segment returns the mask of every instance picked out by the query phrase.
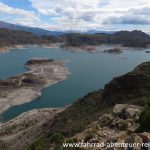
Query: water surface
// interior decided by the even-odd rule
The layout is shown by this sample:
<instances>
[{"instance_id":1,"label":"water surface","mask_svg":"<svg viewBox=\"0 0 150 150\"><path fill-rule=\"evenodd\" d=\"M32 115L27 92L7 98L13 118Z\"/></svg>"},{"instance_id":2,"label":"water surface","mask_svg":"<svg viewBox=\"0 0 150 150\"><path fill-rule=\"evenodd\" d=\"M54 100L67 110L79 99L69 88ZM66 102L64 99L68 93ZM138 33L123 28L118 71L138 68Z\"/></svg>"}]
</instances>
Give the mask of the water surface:
<instances>
[{"instance_id":1,"label":"water surface","mask_svg":"<svg viewBox=\"0 0 150 150\"><path fill-rule=\"evenodd\" d=\"M35 100L34 101L17 106L12 107L2 114L0 116L0 121L6 121L13 118L22 113L29 110L38 108L53 107L61 107L69 104L81 97L85 95L89 92L103 88L105 84L109 82L114 76L118 76L126 73L132 70L136 66L142 62L150 60L150 54L146 53L145 54L145 50L131 50L127 49L121 54L111 54L103 53L99 52L91 53L85 51L77 52L71 52L63 49L57 48L51 48L31 47L33 48L19 49L15 49L9 52L0 55L0 79L5 79L27 71L23 66L28 60L34 57L46 57L51 58L57 60L68 60L66 67L70 70L71 74L68 79L48 87L42 91L42 96Z\"/></svg>"}]
</instances>

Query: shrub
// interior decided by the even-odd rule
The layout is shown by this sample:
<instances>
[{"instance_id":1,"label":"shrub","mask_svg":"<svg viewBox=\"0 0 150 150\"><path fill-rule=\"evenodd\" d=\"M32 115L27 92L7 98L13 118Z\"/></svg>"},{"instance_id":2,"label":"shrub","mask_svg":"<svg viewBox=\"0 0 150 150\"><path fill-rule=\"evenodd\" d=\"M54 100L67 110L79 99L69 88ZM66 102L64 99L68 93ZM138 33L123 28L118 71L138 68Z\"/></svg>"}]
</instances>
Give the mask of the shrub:
<instances>
[{"instance_id":1,"label":"shrub","mask_svg":"<svg viewBox=\"0 0 150 150\"><path fill-rule=\"evenodd\" d=\"M27 149L30 150L48 150L49 149L49 145L50 145L48 140L46 139L43 140L41 139L36 141Z\"/></svg>"},{"instance_id":2,"label":"shrub","mask_svg":"<svg viewBox=\"0 0 150 150\"><path fill-rule=\"evenodd\" d=\"M87 142L93 138L93 134L91 133L90 133L85 137L84 142Z\"/></svg>"},{"instance_id":3,"label":"shrub","mask_svg":"<svg viewBox=\"0 0 150 150\"><path fill-rule=\"evenodd\" d=\"M54 133L50 138L51 142L57 144L62 144L64 142L65 138L61 133Z\"/></svg>"},{"instance_id":4,"label":"shrub","mask_svg":"<svg viewBox=\"0 0 150 150\"><path fill-rule=\"evenodd\" d=\"M128 122L129 121L125 120L121 123L120 130L124 130L123 131L127 129L128 127Z\"/></svg>"},{"instance_id":5,"label":"shrub","mask_svg":"<svg viewBox=\"0 0 150 150\"><path fill-rule=\"evenodd\" d=\"M143 131L141 132L146 131L150 131L150 106L148 105L146 105L140 115L139 119L140 127L140 131Z\"/></svg>"}]
</instances>

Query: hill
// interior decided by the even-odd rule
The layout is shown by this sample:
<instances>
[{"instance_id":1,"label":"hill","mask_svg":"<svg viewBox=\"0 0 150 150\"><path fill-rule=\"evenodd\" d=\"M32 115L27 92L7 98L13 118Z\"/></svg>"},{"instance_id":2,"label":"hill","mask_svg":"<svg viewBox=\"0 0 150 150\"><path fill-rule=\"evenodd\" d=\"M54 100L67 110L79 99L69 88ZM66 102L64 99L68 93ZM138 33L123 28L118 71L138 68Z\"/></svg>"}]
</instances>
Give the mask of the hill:
<instances>
[{"instance_id":1,"label":"hill","mask_svg":"<svg viewBox=\"0 0 150 150\"><path fill-rule=\"evenodd\" d=\"M49 43L51 42L38 36L32 33L23 31L15 30L6 29L1 28L0 31L0 48L8 47L12 47L16 45L33 44L44 44Z\"/></svg>"},{"instance_id":2,"label":"hill","mask_svg":"<svg viewBox=\"0 0 150 150\"><path fill-rule=\"evenodd\" d=\"M39 28L31 27L23 26L9 23L2 21L0 21L0 28L4 28L8 29L17 30L29 32L33 33L40 36L43 35L51 35L56 36L64 34L63 32L56 31L52 31Z\"/></svg>"},{"instance_id":3,"label":"hill","mask_svg":"<svg viewBox=\"0 0 150 150\"><path fill-rule=\"evenodd\" d=\"M123 46L140 47L145 47L149 45L150 43L150 36L147 34L141 31L133 30L135 31L122 31L116 32L112 34L101 33L91 34L81 34L75 33L64 35L66 42L66 46L76 46L89 45L93 45L108 44L122 44Z\"/></svg>"}]
</instances>

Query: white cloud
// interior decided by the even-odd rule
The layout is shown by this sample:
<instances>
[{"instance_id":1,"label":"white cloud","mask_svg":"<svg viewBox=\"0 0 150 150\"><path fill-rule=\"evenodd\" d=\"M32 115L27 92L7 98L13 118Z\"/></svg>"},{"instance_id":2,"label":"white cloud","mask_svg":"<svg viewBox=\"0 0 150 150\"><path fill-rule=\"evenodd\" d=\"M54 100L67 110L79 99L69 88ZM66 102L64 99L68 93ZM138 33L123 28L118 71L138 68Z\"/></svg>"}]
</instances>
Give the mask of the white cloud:
<instances>
[{"instance_id":1,"label":"white cloud","mask_svg":"<svg viewBox=\"0 0 150 150\"><path fill-rule=\"evenodd\" d=\"M38 15L33 11L29 11L22 9L14 8L7 5L1 2L0 3L0 14L3 15L4 19L6 18L6 20L10 21L8 22L16 23L24 25L34 26L35 24L35 22L39 22L40 20Z\"/></svg>"},{"instance_id":2,"label":"white cloud","mask_svg":"<svg viewBox=\"0 0 150 150\"><path fill-rule=\"evenodd\" d=\"M17 23L25 25L41 27L48 28L54 30L83 30L97 29L101 29L112 30L110 29L118 30L117 27L129 27L129 25L133 25L135 28L139 25L145 25L146 27L150 25L150 5L149 0L92 0L37 0L30 0L32 7L36 10L32 11L29 11L21 9L13 8L4 4L0 2L0 14L11 15L13 16L11 22L15 21Z\"/></svg>"},{"instance_id":3,"label":"white cloud","mask_svg":"<svg viewBox=\"0 0 150 150\"><path fill-rule=\"evenodd\" d=\"M31 1L33 7L41 14L49 16L51 20L55 21L56 26L55 27L55 28L64 29L79 29L83 30L95 28L98 29L104 28L108 29L110 28L115 24L146 24L144 25L149 24L150 20L149 16L150 12L150 9L149 0L135 0L133 1L129 0L123 1L125 0L53 0L55 1L50 0L46 0L43 2L40 0L30 0L30 3Z\"/></svg>"}]
</instances>

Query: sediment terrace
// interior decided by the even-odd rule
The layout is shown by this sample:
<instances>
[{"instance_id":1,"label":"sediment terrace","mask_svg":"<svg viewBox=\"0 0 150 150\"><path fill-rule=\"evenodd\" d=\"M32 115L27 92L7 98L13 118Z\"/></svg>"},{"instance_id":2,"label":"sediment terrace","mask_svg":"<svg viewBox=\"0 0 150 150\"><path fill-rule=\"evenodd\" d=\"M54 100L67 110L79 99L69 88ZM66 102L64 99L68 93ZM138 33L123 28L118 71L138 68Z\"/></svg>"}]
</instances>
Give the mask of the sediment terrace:
<instances>
[{"instance_id":1,"label":"sediment terrace","mask_svg":"<svg viewBox=\"0 0 150 150\"><path fill-rule=\"evenodd\" d=\"M46 87L52 84L54 84L65 79L66 79L69 74L68 70L65 66L65 61L55 61L51 59L46 58L42 59L38 58L36 58L29 60L25 65L29 70L29 71L17 76L9 78L5 80L0 80L0 113L4 112L5 111L9 108L15 105L19 105L33 100L40 96L41 96L41 90Z\"/></svg>"}]
</instances>

